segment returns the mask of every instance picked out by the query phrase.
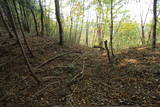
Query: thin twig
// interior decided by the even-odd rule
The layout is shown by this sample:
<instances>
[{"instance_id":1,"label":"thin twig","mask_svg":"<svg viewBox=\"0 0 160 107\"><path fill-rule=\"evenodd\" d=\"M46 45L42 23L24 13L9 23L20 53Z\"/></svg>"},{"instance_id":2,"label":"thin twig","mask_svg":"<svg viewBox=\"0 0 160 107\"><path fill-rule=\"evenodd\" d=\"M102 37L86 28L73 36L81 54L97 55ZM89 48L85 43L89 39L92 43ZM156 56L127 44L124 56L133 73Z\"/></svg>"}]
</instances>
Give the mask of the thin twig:
<instances>
[{"instance_id":1,"label":"thin twig","mask_svg":"<svg viewBox=\"0 0 160 107\"><path fill-rule=\"evenodd\" d=\"M85 64L83 62L83 66L82 71L72 78L71 83L74 81L75 81L76 78L82 75L83 75L84 70L84 66Z\"/></svg>"}]
</instances>

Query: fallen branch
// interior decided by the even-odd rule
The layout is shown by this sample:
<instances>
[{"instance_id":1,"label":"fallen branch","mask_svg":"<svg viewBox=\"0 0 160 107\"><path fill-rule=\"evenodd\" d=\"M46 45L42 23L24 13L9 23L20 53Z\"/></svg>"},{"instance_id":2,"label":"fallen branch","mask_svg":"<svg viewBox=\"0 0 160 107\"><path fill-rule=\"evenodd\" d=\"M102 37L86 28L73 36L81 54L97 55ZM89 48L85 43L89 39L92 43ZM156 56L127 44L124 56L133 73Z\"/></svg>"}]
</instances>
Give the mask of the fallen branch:
<instances>
[{"instance_id":1,"label":"fallen branch","mask_svg":"<svg viewBox=\"0 0 160 107\"><path fill-rule=\"evenodd\" d=\"M71 64L73 64L83 56L81 55L79 56L73 60Z\"/></svg>"},{"instance_id":2,"label":"fallen branch","mask_svg":"<svg viewBox=\"0 0 160 107\"><path fill-rule=\"evenodd\" d=\"M51 83L47 85L43 88L38 91L33 95L32 96L34 97L39 95L45 90L49 87L57 83L59 83L59 81L58 81Z\"/></svg>"},{"instance_id":3,"label":"fallen branch","mask_svg":"<svg viewBox=\"0 0 160 107\"><path fill-rule=\"evenodd\" d=\"M72 85L72 84L76 83L82 79L83 77L84 70L85 64L83 63L82 71L73 77L69 83L68 82L68 86ZM78 79L78 80L77 81L77 79Z\"/></svg>"},{"instance_id":4,"label":"fallen branch","mask_svg":"<svg viewBox=\"0 0 160 107\"><path fill-rule=\"evenodd\" d=\"M47 64L60 57L73 53L80 53L81 55L81 52L65 52L67 53L63 53L56 56L46 61L38 66L37 68L40 68Z\"/></svg>"}]
</instances>

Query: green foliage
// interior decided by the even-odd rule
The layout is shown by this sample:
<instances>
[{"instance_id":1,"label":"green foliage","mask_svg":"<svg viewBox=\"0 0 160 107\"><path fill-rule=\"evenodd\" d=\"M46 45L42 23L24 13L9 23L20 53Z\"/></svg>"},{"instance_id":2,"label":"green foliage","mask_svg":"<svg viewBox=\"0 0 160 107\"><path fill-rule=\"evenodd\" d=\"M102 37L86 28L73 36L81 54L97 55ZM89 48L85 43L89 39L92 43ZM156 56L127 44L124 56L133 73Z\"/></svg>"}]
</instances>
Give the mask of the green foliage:
<instances>
[{"instance_id":1,"label":"green foliage","mask_svg":"<svg viewBox=\"0 0 160 107\"><path fill-rule=\"evenodd\" d=\"M138 24L134 22L129 22L131 23L125 22L127 23L123 23L119 29L119 32L114 38L115 43L114 41L114 47L117 49L121 49L135 46L139 44L139 35L137 29Z\"/></svg>"}]
</instances>

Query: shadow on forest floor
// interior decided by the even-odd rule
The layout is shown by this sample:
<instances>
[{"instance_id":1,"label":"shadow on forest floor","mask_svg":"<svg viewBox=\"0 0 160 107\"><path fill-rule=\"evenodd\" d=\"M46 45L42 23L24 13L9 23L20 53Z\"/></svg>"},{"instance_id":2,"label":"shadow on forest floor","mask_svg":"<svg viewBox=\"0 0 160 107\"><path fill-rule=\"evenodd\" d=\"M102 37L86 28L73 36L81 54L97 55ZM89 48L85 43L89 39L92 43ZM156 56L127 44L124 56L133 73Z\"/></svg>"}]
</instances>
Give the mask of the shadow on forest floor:
<instances>
[{"instance_id":1,"label":"shadow on forest floor","mask_svg":"<svg viewBox=\"0 0 160 107\"><path fill-rule=\"evenodd\" d=\"M125 105L129 105L152 106L156 106L160 105L160 46L154 51L146 47L131 48L119 51L116 56L113 60L113 64L108 64L106 57L104 52L100 52L96 50L89 48L81 46L67 47L68 46L61 47L50 38L31 37L27 38L31 45L35 58L30 58L30 62L37 76L43 81L41 85L36 85L34 81L29 75L19 48L15 45L14 49L7 50L7 54L0 56L0 105L7 106L20 106L24 105L33 106L37 105L41 106L54 105L70 105L76 106L81 105L85 106L110 105L114 106ZM56 55L64 53L70 51L80 51L84 54L70 54L66 56L61 57L38 69L36 67L50 58Z\"/></svg>"}]
</instances>

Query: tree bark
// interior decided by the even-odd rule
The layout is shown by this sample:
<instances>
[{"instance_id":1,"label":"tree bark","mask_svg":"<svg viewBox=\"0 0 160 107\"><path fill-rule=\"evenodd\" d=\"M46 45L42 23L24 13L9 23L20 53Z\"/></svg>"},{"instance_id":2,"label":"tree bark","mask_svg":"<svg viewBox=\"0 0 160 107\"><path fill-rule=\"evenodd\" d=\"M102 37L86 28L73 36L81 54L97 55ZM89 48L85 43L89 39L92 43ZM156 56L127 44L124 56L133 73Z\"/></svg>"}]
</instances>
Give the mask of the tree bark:
<instances>
[{"instance_id":1,"label":"tree bark","mask_svg":"<svg viewBox=\"0 0 160 107\"><path fill-rule=\"evenodd\" d=\"M28 40L27 42L26 37L22 28L22 26L20 20L20 19L17 8L16 7L16 2L17 1L13 0L13 4L15 9L16 14L19 26L20 26L20 30L23 36L24 41L31 56L32 58L34 56L29 45Z\"/></svg>"},{"instance_id":2,"label":"tree bark","mask_svg":"<svg viewBox=\"0 0 160 107\"><path fill-rule=\"evenodd\" d=\"M111 62L110 53L107 45L107 41L108 40L104 41L105 48L107 52L108 59L109 63Z\"/></svg>"},{"instance_id":3,"label":"tree bark","mask_svg":"<svg viewBox=\"0 0 160 107\"><path fill-rule=\"evenodd\" d=\"M32 14L34 22L37 35L38 37L39 35L38 26L35 14L32 8L31 7L29 8Z\"/></svg>"},{"instance_id":4,"label":"tree bark","mask_svg":"<svg viewBox=\"0 0 160 107\"><path fill-rule=\"evenodd\" d=\"M44 16L43 9L42 2L43 1L39 0L39 4L41 11L41 36L45 35L44 34Z\"/></svg>"},{"instance_id":5,"label":"tree bark","mask_svg":"<svg viewBox=\"0 0 160 107\"><path fill-rule=\"evenodd\" d=\"M111 52L112 56L114 56L113 49L113 0L111 0L110 9L111 9L110 16L111 14L111 19L110 32L110 44Z\"/></svg>"},{"instance_id":6,"label":"tree bark","mask_svg":"<svg viewBox=\"0 0 160 107\"><path fill-rule=\"evenodd\" d=\"M4 24L4 25L10 36L10 38L13 38L14 36L11 31L6 21L5 20L1 6L0 7L0 14L2 21Z\"/></svg>"},{"instance_id":7,"label":"tree bark","mask_svg":"<svg viewBox=\"0 0 160 107\"><path fill-rule=\"evenodd\" d=\"M28 20L26 13L26 12L23 6L22 7L22 8L24 16L24 21L25 25L24 23L25 27L24 26L25 30L26 31L29 33L30 33L30 30Z\"/></svg>"},{"instance_id":8,"label":"tree bark","mask_svg":"<svg viewBox=\"0 0 160 107\"><path fill-rule=\"evenodd\" d=\"M60 36L59 41L59 45L63 45L63 29L60 16L60 11L59 0L55 0L55 6L56 10L55 8L56 13L55 11L56 15L56 18L59 25L59 32Z\"/></svg>"},{"instance_id":9,"label":"tree bark","mask_svg":"<svg viewBox=\"0 0 160 107\"><path fill-rule=\"evenodd\" d=\"M155 49L156 47L156 33L157 19L157 0L154 0L153 7L153 29L152 42L152 48Z\"/></svg>"},{"instance_id":10,"label":"tree bark","mask_svg":"<svg viewBox=\"0 0 160 107\"><path fill-rule=\"evenodd\" d=\"M16 29L15 23L13 19L13 17L11 13L11 10L8 3L8 0L4 0L9 11L9 16L12 16L10 17L11 21L12 25L13 23L13 31L16 37L18 42L23 55L26 63L29 71L31 75L35 80L37 83L40 83L40 81L36 75L34 73L28 59L25 52L19 37L18 34L17 30Z\"/></svg>"}]
</instances>

